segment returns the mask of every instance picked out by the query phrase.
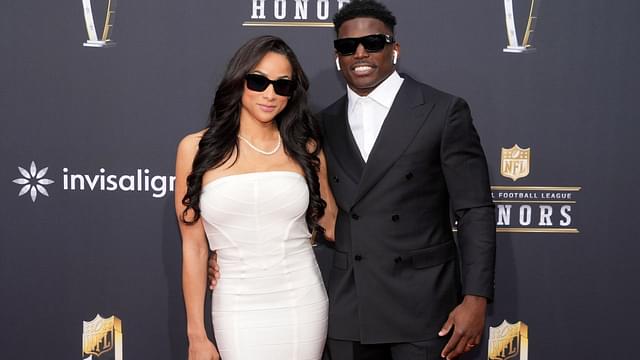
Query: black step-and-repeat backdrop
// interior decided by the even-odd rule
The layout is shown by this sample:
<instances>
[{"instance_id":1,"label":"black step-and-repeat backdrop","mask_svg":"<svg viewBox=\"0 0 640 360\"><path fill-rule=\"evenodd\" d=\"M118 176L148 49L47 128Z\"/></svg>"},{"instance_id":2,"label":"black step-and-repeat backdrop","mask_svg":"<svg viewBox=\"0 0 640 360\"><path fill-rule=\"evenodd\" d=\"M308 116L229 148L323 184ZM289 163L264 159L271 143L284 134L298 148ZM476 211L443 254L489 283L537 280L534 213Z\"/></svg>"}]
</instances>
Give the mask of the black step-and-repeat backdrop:
<instances>
[{"instance_id":1,"label":"black step-and-repeat backdrop","mask_svg":"<svg viewBox=\"0 0 640 360\"><path fill-rule=\"evenodd\" d=\"M180 359L185 357L186 339L180 280L181 250L172 201L175 148L180 137L203 128L212 96L228 59L243 41L266 32L283 37L297 52L312 82L311 101L316 111L337 99L346 89L333 64L331 17L345 0L189 0L183 1L77 0L73 1L3 1L0 5L0 197L0 359ZM634 359L640 296L636 275L640 273L638 217L638 114L640 35L636 25L640 7L638 1L574 1L502 0L483 1L387 0L398 19L397 36L402 48L398 69L418 79L468 99L489 160L498 232L496 300L491 306L483 344L467 359Z\"/></svg>"}]
</instances>

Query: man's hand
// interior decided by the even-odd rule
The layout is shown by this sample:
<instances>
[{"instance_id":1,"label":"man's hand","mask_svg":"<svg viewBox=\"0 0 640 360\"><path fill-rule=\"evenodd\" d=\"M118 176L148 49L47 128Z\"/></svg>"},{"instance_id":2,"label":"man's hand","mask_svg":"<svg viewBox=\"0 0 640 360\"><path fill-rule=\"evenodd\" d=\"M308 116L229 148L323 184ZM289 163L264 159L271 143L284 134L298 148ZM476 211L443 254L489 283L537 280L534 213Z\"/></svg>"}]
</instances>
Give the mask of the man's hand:
<instances>
[{"instance_id":1,"label":"man's hand","mask_svg":"<svg viewBox=\"0 0 640 360\"><path fill-rule=\"evenodd\" d=\"M439 333L439 336L445 336L453 329L452 335L442 352L441 357L448 360L454 359L462 354L471 350L480 343L484 329L486 310L486 298L472 295L466 295L462 303L455 308L449 315L448 319Z\"/></svg>"},{"instance_id":2,"label":"man's hand","mask_svg":"<svg viewBox=\"0 0 640 360\"><path fill-rule=\"evenodd\" d=\"M337 214L329 209L327 209L324 216L318 221L318 226L322 229L316 229L316 231L321 231L326 241L335 241L335 229L337 217Z\"/></svg>"},{"instance_id":3,"label":"man's hand","mask_svg":"<svg viewBox=\"0 0 640 360\"><path fill-rule=\"evenodd\" d=\"M208 259L208 264L207 271L209 287L210 290L214 290L215 287L220 276L219 268L217 262L217 253L211 252Z\"/></svg>"}]
</instances>

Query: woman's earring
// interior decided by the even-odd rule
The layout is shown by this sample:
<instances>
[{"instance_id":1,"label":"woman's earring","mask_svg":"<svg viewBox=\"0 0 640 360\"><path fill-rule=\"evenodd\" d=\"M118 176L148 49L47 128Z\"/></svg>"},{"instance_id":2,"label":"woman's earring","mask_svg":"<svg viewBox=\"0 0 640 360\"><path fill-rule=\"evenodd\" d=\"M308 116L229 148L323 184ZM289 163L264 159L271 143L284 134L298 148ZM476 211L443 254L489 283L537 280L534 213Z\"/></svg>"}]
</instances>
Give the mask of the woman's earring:
<instances>
[{"instance_id":1,"label":"woman's earring","mask_svg":"<svg viewBox=\"0 0 640 360\"><path fill-rule=\"evenodd\" d=\"M393 52L393 64L396 65L397 63L398 53L395 49Z\"/></svg>"},{"instance_id":2,"label":"woman's earring","mask_svg":"<svg viewBox=\"0 0 640 360\"><path fill-rule=\"evenodd\" d=\"M337 71L341 71L341 68L339 62L339 60L336 56L335 64L336 62L336 67Z\"/></svg>"}]
</instances>

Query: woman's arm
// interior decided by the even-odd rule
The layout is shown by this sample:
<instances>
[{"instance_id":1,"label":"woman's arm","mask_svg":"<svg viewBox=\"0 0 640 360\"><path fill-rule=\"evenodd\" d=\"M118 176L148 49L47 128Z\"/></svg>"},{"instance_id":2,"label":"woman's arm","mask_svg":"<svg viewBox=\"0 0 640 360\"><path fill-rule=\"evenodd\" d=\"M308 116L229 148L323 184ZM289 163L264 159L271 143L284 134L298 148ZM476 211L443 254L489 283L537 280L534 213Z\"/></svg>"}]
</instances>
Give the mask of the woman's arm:
<instances>
[{"instance_id":1,"label":"woman's arm","mask_svg":"<svg viewBox=\"0 0 640 360\"><path fill-rule=\"evenodd\" d=\"M219 355L207 336L204 323L204 305L206 286L206 270L209 248L201 219L190 225L183 221L183 212L186 207L181 202L187 191L187 177L191 171L192 163L198 148L200 134L193 134L183 138L178 147L176 162L175 199L175 207L182 239L182 272L183 292L187 318L187 332L189 343L189 360L203 359L204 360L219 359ZM186 217L194 215L189 212Z\"/></svg>"}]
</instances>

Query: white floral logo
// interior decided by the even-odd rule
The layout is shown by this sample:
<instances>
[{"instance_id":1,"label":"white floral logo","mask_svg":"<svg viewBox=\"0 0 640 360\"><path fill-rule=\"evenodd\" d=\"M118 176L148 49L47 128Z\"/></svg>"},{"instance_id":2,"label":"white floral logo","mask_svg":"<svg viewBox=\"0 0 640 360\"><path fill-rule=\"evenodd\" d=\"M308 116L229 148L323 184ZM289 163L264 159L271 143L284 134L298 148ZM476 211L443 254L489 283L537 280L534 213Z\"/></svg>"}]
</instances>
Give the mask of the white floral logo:
<instances>
[{"instance_id":1,"label":"white floral logo","mask_svg":"<svg viewBox=\"0 0 640 360\"><path fill-rule=\"evenodd\" d=\"M44 186L54 183L54 181L49 179L44 178L48 170L48 167L38 170L33 160L30 165L29 171L21 167L18 167L19 172L23 177L12 180L15 184L22 185L18 195L21 196L25 195L26 193L30 193L30 197L33 203L34 201L35 203L38 193L48 197L49 195L45 187Z\"/></svg>"}]
</instances>

